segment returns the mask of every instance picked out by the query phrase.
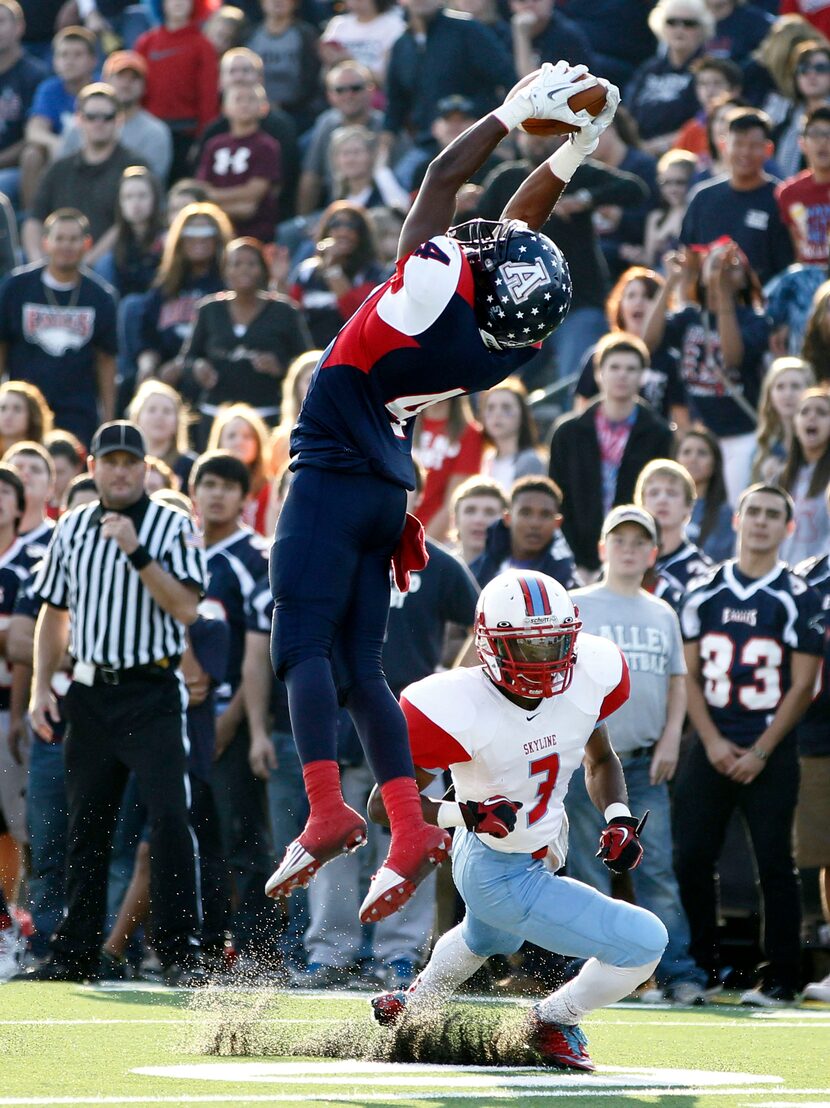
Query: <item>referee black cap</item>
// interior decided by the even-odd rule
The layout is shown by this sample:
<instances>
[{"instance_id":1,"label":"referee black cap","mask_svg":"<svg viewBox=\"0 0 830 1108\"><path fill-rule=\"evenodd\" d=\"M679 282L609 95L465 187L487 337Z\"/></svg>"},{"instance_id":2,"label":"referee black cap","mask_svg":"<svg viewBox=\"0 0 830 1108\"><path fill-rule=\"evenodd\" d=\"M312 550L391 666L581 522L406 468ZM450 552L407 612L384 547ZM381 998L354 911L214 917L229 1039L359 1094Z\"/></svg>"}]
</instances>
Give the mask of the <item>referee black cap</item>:
<instances>
[{"instance_id":1,"label":"referee black cap","mask_svg":"<svg viewBox=\"0 0 830 1108\"><path fill-rule=\"evenodd\" d=\"M116 451L124 451L142 459L146 456L146 444L140 428L135 424L126 420L117 420L101 424L93 438L90 450L91 455L97 458Z\"/></svg>"}]
</instances>

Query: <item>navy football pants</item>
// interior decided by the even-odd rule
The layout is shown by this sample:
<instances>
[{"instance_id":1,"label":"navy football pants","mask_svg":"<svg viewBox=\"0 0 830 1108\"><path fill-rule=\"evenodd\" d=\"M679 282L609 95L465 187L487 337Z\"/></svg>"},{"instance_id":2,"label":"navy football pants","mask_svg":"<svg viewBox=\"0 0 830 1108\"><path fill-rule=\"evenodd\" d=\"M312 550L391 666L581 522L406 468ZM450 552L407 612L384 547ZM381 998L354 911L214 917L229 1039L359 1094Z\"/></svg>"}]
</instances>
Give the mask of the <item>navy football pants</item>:
<instances>
[{"instance_id":1,"label":"navy football pants","mask_svg":"<svg viewBox=\"0 0 830 1108\"><path fill-rule=\"evenodd\" d=\"M293 735L303 764L322 759L336 760L338 693L352 716L374 776L381 783L413 772L404 717L385 680L381 664L390 600L390 562L404 527L406 490L376 476L303 467L296 474L278 522L270 564L271 586L275 601L271 646L273 669L286 682Z\"/></svg>"}]
</instances>

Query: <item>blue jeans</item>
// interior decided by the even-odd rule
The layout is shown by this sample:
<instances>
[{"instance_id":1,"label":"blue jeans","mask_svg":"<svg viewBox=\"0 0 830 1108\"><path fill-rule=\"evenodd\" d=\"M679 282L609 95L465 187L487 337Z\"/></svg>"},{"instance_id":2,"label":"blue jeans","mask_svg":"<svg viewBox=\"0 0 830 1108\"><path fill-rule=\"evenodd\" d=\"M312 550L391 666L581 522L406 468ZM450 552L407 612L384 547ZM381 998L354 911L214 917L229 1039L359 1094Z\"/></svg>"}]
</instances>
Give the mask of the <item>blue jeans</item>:
<instances>
[{"instance_id":1,"label":"blue jeans","mask_svg":"<svg viewBox=\"0 0 830 1108\"><path fill-rule=\"evenodd\" d=\"M280 861L286 848L303 830L308 814L308 804L297 750L290 732L276 731L271 735L277 760L277 769L273 771L267 785L268 810L275 860ZM309 922L307 890L296 890L285 903L288 917L285 931L278 940L278 946L289 961L303 963L305 959L303 937Z\"/></svg>"},{"instance_id":2,"label":"blue jeans","mask_svg":"<svg viewBox=\"0 0 830 1108\"><path fill-rule=\"evenodd\" d=\"M63 744L49 744L33 736L31 740L27 800L27 817L31 851L30 899L35 931L32 940L32 952L39 957L48 953L49 939L60 923L65 905L65 868L67 825L67 806L64 776Z\"/></svg>"},{"instance_id":3,"label":"blue jeans","mask_svg":"<svg viewBox=\"0 0 830 1108\"><path fill-rule=\"evenodd\" d=\"M644 853L640 866L630 874L637 903L661 919L668 932L668 944L656 971L657 983L666 987L679 982L706 983L706 973L698 967L689 952L690 935L688 922L681 903L678 885L673 868L670 799L666 784L654 786L649 783L650 756L646 755L624 761L623 765L631 809L636 813L651 811L643 839ZM589 798L585 785L584 770L580 766L571 779L565 803L570 823L570 842L566 869L572 877L606 893L610 892L611 880L609 871L595 855L604 820Z\"/></svg>"},{"instance_id":4,"label":"blue jeans","mask_svg":"<svg viewBox=\"0 0 830 1108\"><path fill-rule=\"evenodd\" d=\"M667 938L663 924L654 915L640 907L609 898L589 886L565 877L555 876L529 854L500 852L486 845L472 832L458 831L454 839L452 857L453 879L468 909L461 930L468 947L480 957L517 952L524 940L566 956L586 959L593 957L610 965L631 968L653 962L664 950Z\"/></svg>"}]
</instances>

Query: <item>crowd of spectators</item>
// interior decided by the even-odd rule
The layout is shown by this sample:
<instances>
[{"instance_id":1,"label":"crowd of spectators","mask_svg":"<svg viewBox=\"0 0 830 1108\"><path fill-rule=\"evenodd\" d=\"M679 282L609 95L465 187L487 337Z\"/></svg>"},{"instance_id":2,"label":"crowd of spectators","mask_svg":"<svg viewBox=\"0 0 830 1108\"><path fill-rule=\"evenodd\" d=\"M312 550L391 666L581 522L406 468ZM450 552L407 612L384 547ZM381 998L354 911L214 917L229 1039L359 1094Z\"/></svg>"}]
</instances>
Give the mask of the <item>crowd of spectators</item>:
<instances>
[{"instance_id":1,"label":"crowd of spectators","mask_svg":"<svg viewBox=\"0 0 830 1108\"><path fill-rule=\"evenodd\" d=\"M474 663L468 636L479 588L506 566L542 569L571 589L607 580L600 540L611 509L637 500L663 528L663 546L644 586L679 612L692 579L735 555L734 509L750 482L779 486L792 496L795 517L780 555L830 600L819 568L830 547L830 5L808 0L458 0L457 9L432 0L246 0L233 7L209 0L0 0L0 456L19 471L27 501L17 528L34 566L57 516L96 495L84 465L96 426L119 415L139 424L152 457L147 491L180 492L202 526L211 577L204 612L229 623L231 644L225 673L209 674L191 657L184 673L196 705L215 693L215 761L199 771L213 790L220 842L204 848L214 878L205 885L206 950L216 966L270 965L300 984L409 981L425 958L437 919L452 922L454 898L427 881L407 909L363 935L355 924L361 888L386 846L382 829L354 860L333 865L309 892L275 905L261 894L273 862L304 824L304 800L284 691L269 670L267 550L290 480L288 438L318 357L371 289L393 273L398 232L431 158L539 64L564 57L620 84L623 104L596 152L575 174L545 228L568 260L574 287L571 313L523 372L483 395L442 400L418 418L414 439L420 484L410 503L426 527L432 557L404 595L394 589L384 663L394 692L442 666ZM7 571L0 551L0 649L5 700L0 775L21 785L0 790L0 888L34 919L28 957L42 956L62 910L65 810L60 753L26 730L34 615L27 573ZM123 977L146 956L146 847L136 798L127 792L111 868L106 973ZM830 943L830 729L813 729L802 753L812 778L798 826L826 828L797 856L820 886L824 915L804 941ZM515 132L458 196L457 219L497 218L518 183L563 140ZM340 743L347 802L363 807L372 781L346 716ZM676 510L650 504L642 473L666 458L680 493ZM214 481L188 484L195 460L208 451ZM696 571L676 574L672 558L691 543ZM683 976L686 985L713 985L698 965ZM684 966L690 959L685 929L674 945ZM669 916L685 921L675 893ZM672 679L683 672L674 649Z\"/></svg>"}]
</instances>

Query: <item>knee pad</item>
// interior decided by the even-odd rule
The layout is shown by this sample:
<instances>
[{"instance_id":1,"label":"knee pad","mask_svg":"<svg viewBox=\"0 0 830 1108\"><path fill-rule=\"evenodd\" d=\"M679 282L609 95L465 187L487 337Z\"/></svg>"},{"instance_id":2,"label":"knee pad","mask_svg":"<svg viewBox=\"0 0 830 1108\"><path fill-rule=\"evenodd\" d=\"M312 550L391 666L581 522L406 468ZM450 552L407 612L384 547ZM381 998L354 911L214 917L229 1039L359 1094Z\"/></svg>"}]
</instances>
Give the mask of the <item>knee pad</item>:
<instances>
[{"instance_id":1,"label":"knee pad","mask_svg":"<svg viewBox=\"0 0 830 1108\"><path fill-rule=\"evenodd\" d=\"M610 950L603 955L602 960L614 965L626 968L640 966L660 959L668 942L668 933L662 921L654 914L637 906L626 904L625 910L619 913L609 929L622 953L612 956ZM614 901L615 905L622 902Z\"/></svg>"}]
</instances>

